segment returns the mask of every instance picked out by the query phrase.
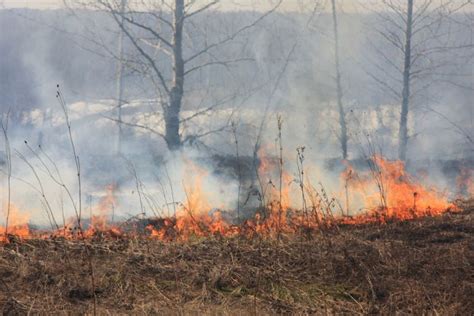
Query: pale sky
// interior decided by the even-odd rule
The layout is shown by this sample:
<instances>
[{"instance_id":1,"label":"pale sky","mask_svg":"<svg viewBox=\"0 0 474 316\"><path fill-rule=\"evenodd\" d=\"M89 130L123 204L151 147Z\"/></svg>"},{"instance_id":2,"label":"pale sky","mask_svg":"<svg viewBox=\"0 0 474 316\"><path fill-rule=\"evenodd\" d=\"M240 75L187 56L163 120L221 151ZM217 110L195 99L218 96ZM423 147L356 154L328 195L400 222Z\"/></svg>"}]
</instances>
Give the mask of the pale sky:
<instances>
[{"instance_id":1,"label":"pale sky","mask_svg":"<svg viewBox=\"0 0 474 316\"><path fill-rule=\"evenodd\" d=\"M63 0L0 0L0 8L21 8L44 9L51 9L63 7ZM273 7L279 0L221 0L218 8L227 10L232 9L251 9L266 10ZM365 12L364 6L370 6L371 9L380 9L384 7L381 4L380 0L337 0L340 9L346 13L353 12ZM279 10L307 12L313 9L316 0L284 0ZM318 0L326 9L330 8L329 0ZM194 7L199 7L198 4L203 3L207 3L211 0L198 0ZM467 6L463 9L470 11L474 9L474 5ZM69 4L73 4L76 0L67 0ZM148 0L152 3L158 0ZM136 0L127 0L131 3ZM441 2L446 0L435 0ZM462 2L467 0L458 0Z\"/></svg>"},{"instance_id":2,"label":"pale sky","mask_svg":"<svg viewBox=\"0 0 474 316\"><path fill-rule=\"evenodd\" d=\"M21 8L44 9L63 8L63 0L0 0L0 8ZM254 8L261 9L265 9L270 8L276 4L278 0L222 0L220 4L219 3L220 8L229 9L239 8L246 9L250 9ZM315 0L284 0L280 8L282 10L298 11L311 9L314 4ZM372 0L338 0L345 11L361 11L360 3L366 3ZM203 3L208 2L208 0L199 0ZM74 0L66 0L70 3L74 3ZM328 2L328 0L322 0L321 3Z\"/></svg>"}]
</instances>

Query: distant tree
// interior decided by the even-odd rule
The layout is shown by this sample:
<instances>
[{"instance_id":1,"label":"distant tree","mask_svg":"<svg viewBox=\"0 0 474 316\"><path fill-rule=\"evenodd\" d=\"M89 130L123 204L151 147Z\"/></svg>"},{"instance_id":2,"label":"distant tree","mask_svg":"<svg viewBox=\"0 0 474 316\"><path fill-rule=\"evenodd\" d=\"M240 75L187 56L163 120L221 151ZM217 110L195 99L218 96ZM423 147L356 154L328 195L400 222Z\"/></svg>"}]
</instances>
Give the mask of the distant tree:
<instances>
[{"instance_id":1,"label":"distant tree","mask_svg":"<svg viewBox=\"0 0 474 316\"><path fill-rule=\"evenodd\" d=\"M339 115L340 133L339 137L341 145L342 155L343 160L348 158L348 136L345 112L343 104L343 94L341 72L340 66L339 47L339 35L337 13L336 0L331 0L332 14L333 23L334 39L334 48L335 72L336 90L338 111Z\"/></svg>"},{"instance_id":2,"label":"distant tree","mask_svg":"<svg viewBox=\"0 0 474 316\"><path fill-rule=\"evenodd\" d=\"M122 121L122 106L124 102L124 76L123 72L124 68L124 60L123 62L124 54L124 47L123 43L124 37L124 33L121 29L119 32L118 41L117 55L118 59L117 61L116 82L116 88L117 110L117 121L120 122ZM121 149L123 134L122 128L122 124L120 123L116 125L118 125L117 138L116 148L117 154L121 154ZM124 22L123 14L127 5L127 0L121 0L120 11L122 15L120 19L120 23L123 24Z\"/></svg>"},{"instance_id":3,"label":"distant tree","mask_svg":"<svg viewBox=\"0 0 474 316\"><path fill-rule=\"evenodd\" d=\"M250 23L236 27L225 36L214 39L202 37L203 41L197 45L192 37L196 32L196 23L192 20L218 5L221 1L217 0L204 2L198 7L199 1L194 0L142 1L127 4L120 0L95 0L81 3L86 7L94 7L108 13L119 27L124 37L132 46L134 53L122 58L124 62L142 72L144 77L152 83L156 89L163 115L164 132L153 126L148 126L122 121L122 117L118 117L119 124L125 124L146 129L162 137L170 150L178 150L187 142L191 142L202 136L209 135L210 131L206 131L199 135L187 135L183 138L183 127L185 122L206 114L217 105L210 105L197 112L191 117L183 118L182 113L183 100L187 93L185 84L190 76L196 72L212 66L218 66L228 69L231 64L250 60L245 56L241 55L239 51L231 58L226 58L219 56L218 49L225 45L232 45L240 37L277 9L283 0L279 1L269 10L257 15ZM232 29L228 25L222 29Z\"/></svg>"},{"instance_id":4,"label":"distant tree","mask_svg":"<svg viewBox=\"0 0 474 316\"><path fill-rule=\"evenodd\" d=\"M414 98L420 95L435 83L442 80L459 60L456 52L473 49L472 38L469 43L457 36L469 27L455 22L456 14L462 11L472 1L468 0L450 0L446 1L428 0L417 1L411 0L380 0L384 7L379 11L375 11L378 18L372 27L388 46L380 47L376 45L371 46L383 62L382 64L376 64L377 73L370 73L373 79L386 91L400 101L400 117L398 139L398 158L406 161L408 144L410 137L408 130L408 118L414 103Z\"/></svg>"}]
</instances>

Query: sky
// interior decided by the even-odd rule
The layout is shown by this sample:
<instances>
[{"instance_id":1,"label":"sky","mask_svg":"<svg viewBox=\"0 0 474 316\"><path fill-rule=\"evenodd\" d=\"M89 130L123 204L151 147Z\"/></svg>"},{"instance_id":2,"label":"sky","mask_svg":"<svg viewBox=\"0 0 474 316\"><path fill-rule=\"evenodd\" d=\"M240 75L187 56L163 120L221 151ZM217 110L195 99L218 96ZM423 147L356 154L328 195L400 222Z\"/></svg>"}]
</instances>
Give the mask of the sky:
<instances>
[{"instance_id":1,"label":"sky","mask_svg":"<svg viewBox=\"0 0 474 316\"><path fill-rule=\"evenodd\" d=\"M233 10L237 9L266 11L274 7L279 0L220 0L220 3L215 8L222 10ZM281 0L283 1L278 10L281 11L306 12L313 12L315 9L315 3L319 3L317 11L321 12L331 10L330 0ZM337 0L339 13L362 13L374 10L384 10L385 6L383 5L381 0ZM0 0L0 9L5 8L56 9L64 6L64 0ZM468 5L463 8L464 11L470 12L474 12L474 0L454 0L457 1L471 1L471 5ZM201 7L202 4L210 2L212 0L196 0L195 8ZM69 5L93 0L65 0ZM434 7L448 0L434 0ZM393 2L402 4L403 6L406 0L397 0ZM152 3L157 0L139 0ZM130 4L138 0L127 0ZM419 5L424 2L418 2Z\"/></svg>"},{"instance_id":2,"label":"sky","mask_svg":"<svg viewBox=\"0 0 474 316\"><path fill-rule=\"evenodd\" d=\"M0 7L7 8L21 8L44 9L48 9L59 8L63 6L63 0L0 0ZM273 7L278 0L221 0L220 7L226 9L242 8L246 9L255 8L264 9ZM298 11L308 9L314 2L314 0L283 0L281 7L282 10ZM358 11L362 10L360 3L368 3L374 0L338 0L345 11ZM74 0L68 0L69 3L74 3ZM322 0L321 3L328 2L328 0ZM198 0L202 2L209 0Z\"/></svg>"}]
</instances>

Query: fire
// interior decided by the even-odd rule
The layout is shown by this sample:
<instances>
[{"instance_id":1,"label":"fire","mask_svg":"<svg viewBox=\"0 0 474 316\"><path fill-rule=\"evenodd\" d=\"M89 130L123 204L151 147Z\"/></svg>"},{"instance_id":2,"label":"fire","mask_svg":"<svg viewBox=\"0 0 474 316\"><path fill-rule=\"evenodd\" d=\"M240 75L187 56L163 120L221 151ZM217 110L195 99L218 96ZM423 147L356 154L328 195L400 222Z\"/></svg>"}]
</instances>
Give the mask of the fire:
<instances>
[{"instance_id":1,"label":"fire","mask_svg":"<svg viewBox=\"0 0 474 316\"><path fill-rule=\"evenodd\" d=\"M271 203L275 203L279 204L281 198L281 207L284 211L290 208L291 203L290 192L290 185L294 178L284 169L284 166L280 166L280 163L278 159L270 159L266 152L267 150L261 147L258 152L259 163L258 173L264 187L264 191L265 199ZM280 171L281 173L281 193L280 190Z\"/></svg>"},{"instance_id":2,"label":"fire","mask_svg":"<svg viewBox=\"0 0 474 316\"><path fill-rule=\"evenodd\" d=\"M331 225L339 223L358 224L377 221L382 222L390 218L401 220L406 220L428 215L437 215L456 208L447 199L445 195L430 187L426 187L419 183L405 171L404 163L397 161L389 161L377 156L372 159L373 164L370 172L358 173L348 162L341 178L345 184L345 189L351 197L351 201L356 201L354 195L360 195L366 212L352 217L336 217L332 212L337 200L329 197L325 191L319 192L313 188L306 188L307 198L312 201L312 209L303 211L290 207L290 185L293 179L289 173L282 171L282 187L275 185L272 178L279 177L280 168L277 161L271 161L261 150L259 176L268 182L264 192L267 203L253 218L247 220L240 226L230 224L219 210L213 210L203 183L209 173L189 161L186 171L188 178L185 186L186 198L177 211L175 217L159 219L146 227L150 238L164 241L179 240L185 241L195 237L221 236L228 237L238 235L250 237L256 235L272 237L282 234L293 234L302 229L316 229L322 225Z\"/></svg>"},{"instance_id":3,"label":"fire","mask_svg":"<svg viewBox=\"0 0 474 316\"><path fill-rule=\"evenodd\" d=\"M29 218L28 214L19 210L14 204L10 204L10 210L8 227L4 227L0 226L0 242L8 242L8 238L5 233L9 235L16 236L20 238L28 238L31 234L30 229L28 224ZM8 208L8 204L4 207L5 213Z\"/></svg>"},{"instance_id":4,"label":"fire","mask_svg":"<svg viewBox=\"0 0 474 316\"><path fill-rule=\"evenodd\" d=\"M291 207L291 188L290 186L293 181L293 176L287 172L279 159L270 159L266 149L262 146L258 151L259 163L258 173L263 186L262 190L263 200L267 202L266 209L266 216L264 222L260 218L260 214L256 214L255 222L250 226L255 226L256 232L263 232L272 233L276 231L289 231L288 221L288 212Z\"/></svg>"},{"instance_id":5,"label":"fire","mask_svg":"<svg viewBox=\"0 0 474 316\"><path fill-rule=\"evenodd\" d=\"M425 186L417 182L416 179L407 173L403 162L399 161L389 161L376 155L372 160L373 165L369 174L362 175L357 175L352 171L353 180L349 186L349 190L364 197L364 206L369 212L358 217L362 221L368 217L377 218L375 217L388 218L392 218L402 220L406 220L424 216L439 215L449 210L455 210L455 206L449 202L445 193L440 192L433 187ZM357 216L350 222L357 221Z\"/></svg>"},{"instance_id":6,"label":"fire","mask_svg":"<svg viewBox=\"0 0 474 316\"><path fill-rule=\"evenodd\" d=\"M344 202L332 197L323 188L318 190L313 187L309 179L305 180L303 191L307 200L305 209L291 206L291 195L290 184L296 180L287 172L281 169L280 160L271 159L260 150L259 176L267 185L261 188L266 204L256 211L254 217L237 226L226 220L226 212L213 208L209 198L210 194L205 191L205 180L209 175L207 171L188 160L185 172L187 178L184 184L185 198L176 211L174 217L151 219L145 230L150 238L164 241L183 240L213 236L231 237L236 235L250 237L257 235L265 237L272 237L317 229L322 225L329 226L340 223L351 224L360 224L370 222L383 222L388 219L407 220L423 216L439 215L450 210L455 211L456 207L448 201L446 195L432 187L422 185L420 181L406 172L404 163L399 161L390 161L378 156L372 158L370 171L359 172L345 161L346 168L340 177L343 193L336 195L346 199L346 209L352 208L360 203L365 211L352 217L335 215L334 209L343 208ZM125 233L108 220L117 204L115 194L117 187L109 184L104 195L93 209L88 228L77 227L77 219L57 231L43 236L48 239L53 236L74 239L80 237L91 238L98 235L108 237L129 236L133 234L143 234L144 232ZM35 238L27 224L29 218L15 207L11 206L8 234L24 238ZM470 170L457 177L464 191L472 189L472 178ZM5 228L0 228L0 241L8 242L5 233Z\"/></svg>"},{"instance_id":7,"label":"fire","mask_svg":"<svg viewBox=\"0 0 474 316\"><path fill-rule=\"evenodd\" d=\"M111 233L116 234L120 234L119 230L115 227L111 227L108 223L108 219L113 211L117 204L115 194L116 189L116 185L112 184L106 186L106 192L105 196L100 199L97 206L95 207L94 214L91 216L89 228L83 233L87 236L92 236L98 232L104 232L110 230Z\"/></svg>"},{"instance_id":8,"label":"fire","mask_svg":"<svg viewBox=\"0 0 474 316\"><path fill-rule=\"evenodd\" d=\"M230 225L226 223L223 219L220 211L216 211L210 214L212 208L207 195L204 191L203 180L207 175L207 171L198 166L190 161L188 161L185 172L188 177L188 182L190 185L184 184L186 200L176 212L175 219L166 219L160 223L159 227L154 227L153 225L149 225L145 228L150 232L150 236L162 240L174 239L177 235L182 240L187 240L192 237L203 237L216 234L225 235L230 231Z\"/></svg>"},{"instance_id":9,"label":"fire","mask_svg":"<svg viewBox=\"0 0 474 316\"><path fill-rule=\"evenodd\" d=\"M58 230L51 233L44 233L41 238L59 237L68 239L87 238L91 238L99 234L103 236L118 237L123 235L121 229L109 221L111 214L113 214L114 210L117 205L117 200L115 196L115 193L117 189L116 185L110 184L105 187L105 195L100 198L96 206L92 207L88 224L83 225L84 220L82 218L80 226L78 224L78 220L76 217L72 217Z\"/></svg>"}]
</instances>

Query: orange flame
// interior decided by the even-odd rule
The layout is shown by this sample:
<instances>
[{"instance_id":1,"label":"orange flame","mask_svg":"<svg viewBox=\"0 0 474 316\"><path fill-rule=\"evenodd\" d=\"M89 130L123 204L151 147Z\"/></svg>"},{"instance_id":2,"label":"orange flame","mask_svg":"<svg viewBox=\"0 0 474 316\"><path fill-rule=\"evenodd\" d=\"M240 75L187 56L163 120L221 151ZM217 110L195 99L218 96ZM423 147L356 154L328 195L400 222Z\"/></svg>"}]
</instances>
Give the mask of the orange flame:
<instances>
[{"instance_id":1,"label":"orange flame","mask_svg":"<svg viewBox=\"0 0 474 316\"><path fill-rule=\"evenodd\" d=\"M228 237L238 235L251 237L256 235L271 237L282 234L292 234L302 230L315 229L323 225L331 225L339 223L352 224L359 224L371 222L384 222L388 219L406 220L423 216L438 215L448 211L456 211L456 207L448 201L446 195L432 187L422 185L419 180L408 174L403 163L399 161L389 161L377 156L372 159L373 163L369 172L357 172L348 162L340 178L343 182L347 193L355 205L357 195L367 212L351 217L336 217L331 213L337 201L322 190L318 192L308 184L305 192L312 206L304 210L292 208L290 202L290 184L293 180L289 173L282 171L282 186L280 191L279 185L269 185L265 195L268 203L258 210L254 218L246 220L241 226L232 225L225 220L225 213L212 208L203 182L209 173L189 161L186 167L187 182L185 185L186 199L172 218L155 219L145 228L150 238L166 241L215 236ZM120 229L107 222L108 217L116 204L115 186L109 185L106 189L106 193L94 209L89 228L84 233L84 237L91 238L99 234L111 237L124 236ZM27 224L29 218L12 206L10 214L9 234L31 239L32 235ZM280 174L279 162L270 160L263 151L259 151L260 159L259 176L263 179L279 178ZM61 236L72 239L79 237L72 223L50 236ZM458 177L458 182L466 188L472 188L472 175L469 169ZM5 235L5 228L0 228L0 241L9 242Z\"/></svg>"},{"instance_id":2,"label":"orange flame","mask_svg":"<svg viewBox=\"0 0 474 316\"><path fill-rule=\"evenodd\" d=\"M211 214L209 214L212 209L207 195L203 190L203 179L207 176L207 172L190 161L188 161L185 172L191 185L185 185L186 201L176 213L175 220L167 219L160 223L160 227L155 227L149 224L146 228L150 233L151 237L163 240L173 239L177 236L182 240L187 240L192 237L202 237L215 234L224 235L228 233L230 226L223 219L220 211L216 211Z\"/></svg>"},{"instance_id":3,"label":"orange flame","mask_svg":"<svg viewBox=\"0 0 474 316\"><path fill-rule=\"evenodd\" d=\"M256 218L256 227L257 231L272 231L276 229L280 231L283 229L288 228L287 222L288 212L291 206L291 190L290 185L294 178L280 165L280 161L277 159L270 159L266 153L267 149L263 146L258 150L258 155L260 163L258 170L259 176L263 181L264 188L262 188L264 197L268 204L266 207L268 208L265 221L263 222ZM281 188L280 185L280 175L281 177Z\"/></svg>"},{"instance_id":4,"label":"orange flame","mask_svg":"<svg viewBox=\"0 0 474 316\"><path fill-rule=\"evenodd\" d=\"M106 186L106 192L105 196L100 199L96 207L94 213L97 213L91 216L89 228L83 233L87 237L93 236L98 232L108 232L114 235L120 235L119 229L115 227L111 227L108 223L108 219L111 213L117 204L115 194L116 189L116 185L112 184Z\"/></svg>"},{"instance_id":5,"label":"orange flame","mask_svg":"<svg viewBox=\"0 0 474 316\"><path fill-rule=\"evenodd\" d=\"M10 203L10 210L8 228L0 226L0 242L8 242L8 238L4 234L12 235L23 239L29 237L31 234L30 229L28 224L29 218L28 214L20 211L17 207ZM8 206L5 206L4 210L7 210Z\"/></svg>"},{"instance_id":6,"label":"orange flame","mask_svg":"<svg viewBox=\"0 0 474 316\"><path fill-rule=\"evenodd\" d=\"M364 205L370 211L366 214L359 216L360 221L368 216L373 217L393 218L403 220L411 219L422 216L439 215L450 210L455 210L455 206L448 201L446 194L438 191L434 187L424 186L406 172L404 163L400 161L389 161L376 155L372 160L373 164L372 170L370 175L365 175L352 182L350 189L359 194L362 192L365 197Z\"/></svg>"}]
</instances>

